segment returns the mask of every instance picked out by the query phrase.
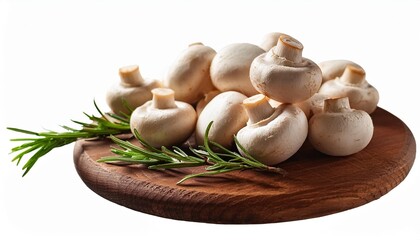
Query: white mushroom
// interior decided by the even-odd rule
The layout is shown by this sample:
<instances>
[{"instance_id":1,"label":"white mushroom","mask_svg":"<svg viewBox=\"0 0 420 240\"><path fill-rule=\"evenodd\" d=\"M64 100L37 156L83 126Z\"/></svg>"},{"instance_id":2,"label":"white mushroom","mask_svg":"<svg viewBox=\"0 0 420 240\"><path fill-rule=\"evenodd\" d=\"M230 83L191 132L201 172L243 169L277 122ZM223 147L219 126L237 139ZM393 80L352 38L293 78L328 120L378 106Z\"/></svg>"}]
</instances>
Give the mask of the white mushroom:
<instances>
[{"instance_id":1,"label":"white mushroom","mask_svg":"<svg viewBox=\"0 0 420 240\"><path fill-rule=\"evenodd\" d=\"M241 128L245 126L248 119L247 115L242 105L243 100L247 98L245 95L234 91L226 91L228 92L223 92L214 97L204 108L198 118L195 132L197 144L203 145L204 140L205 130L210 122L213 121L213 124L209 132L209 140L216 142L227 148L231 148L233 141L233 135L237 133Z\"/></svg>"},{"instance_id":2,"label":"white mushroom","mask_svg":"<svg viewBox=\"0 0 420 240\"><path fill-rule=\"evenodd\" d=\"M318 91L322 81L322 76L320 68L312 61L302 57L303 45L297 40L287 35L281 35L276 46L269 51L255 58L251 65L250 74L251 81L254 87L261 93L277 101L284 103L294 103L303 101L309 98Z\"/></svg>"},{"instance_id":3,"label":"white mushroom","mask_svg":"<svg viewBox=\"0 0 420 240\"><path fill-rule=\"evenodd\" d=\"M106 94L106 101L112 112L116 114L122 114L120 113L128 114L137 107L143 105L147 101L152 100L152 95L151 90L155 88L161 87L161 83L159 81L150 79L143 79L139 71L139 67L136 65L132 65L128 66L122 67L119 70L120 79L121 79L119 83L112 86L108 90Z\"/></svg>"},{"instance_id":4,"label":"white mushroom","mask_svg":"<svg viewBox=\"0 0 420 240\"><path fill-rule=\"evenodd\" d=\"M349 60L339 59L341 60L329 60L318 63L318 65L320 68L322 72L322 82L325 82L336 78L342 76L343 73L348 64L349 65L359 68L363 68L361 66L354 62Z\"/></svg>"},{"instance_id":5,"label":"white mushroom","mask_svg":"<svg viewBox=\"0 0 420 240\"><path fill-rule=\"evenodd\" d=\"M315 114L309 121L309 131L308 138L309 140L316 150L331 156L347 156L358 152L362 150L368 145L372 138L374 128L372 120L369 114L364 111L360 110L351 109L347 96L343 98L326 99L324 103L324 108L322 113Z\"/></svg>"},{"instance_id":6,"label":"white mushroom","mask_svg":"<svg viewBox=\"0 0 420 240\"><path fill-rule=\"evenodd\" d=\"M305 114L297 107L291 104L281 104L276 108L272 108L264 95L260 94L247 99L243 103L249 117L249 120L246 127L242 128L237 135L238 142L255 158L267 165L275 165L288 159L298 151L306 139L308 132L308 123ZM239 151L243 154L241 150Z\"/></svg>"},{"instance_id":7,"label":"white mushroom","mask_svg":"<svg viewBox=\"0 0 420 240\"><path fill-rule=\"evenodd\" d=\"M251 96L258 93L252 85L250 81L249 74L250 65L254 58L263 53L264 53L264 50L255 45L247 43L235 43L227 46L220 50L213 59L210 70L211 78L214 86L221 91L235 91L240 92L247 96Z\"/></svg>"},{"instance_id":8,"label":"white mushroom","mask_svg":"<svg viewBox=\"0 0 420 240\"><path fill-rule=\"evenodd\" d=\"M155 147L179 145L188 139L194 131L196 120L197 119L195 110L190 104L179 101L175 101L174 96L174 90L167 88L157 88L152 90L153 98L152 100L147 102L143 105L135 109L131 116L130 123L131 131L137 130L142 137L150 144Z\"/></svg>"},{"instance_id":9,"label":"white mushroom","mask_svg":"<svg viewBox=\"0 0 420 240\"><path fill-rule=\"evenodd\" d=\"M270 32L263 36L263 38L259 46L267 52L268 51L273 47L277 45L278 40L281 35L285 35L284 33L276 32Z\"/></svg>"},{"instance_id":10,"label":"white mushroom","mask_svg":"<svg viewBox=\"0 0 420 240\"><path fill-rule=\"evenodd\" d=\"M350 106L355 109L363 110L370 114L375 110L379 101L379 94L376 88L375 88L366 81L365 76L365 71L361 68L355 67L350 65L346 67L346 68L342 76L334 80L328 81L323 84L319 90L319 93L323 94L330 98L347 97L349 98Z\"/></svg>"},{"instance_id":11,"label":"white mushroom","mask_svg":"<svg viewBox=\"0 0 420 240\"><path fill-rule=\"evenodd\" d=\"M210 76L210 67L212 60L216 54L215 50L207 46L205 46L201 43L189 44L189 47L181 53L170 68L164 81L164 86L173 89L175 92L175 99L181 101L193 104L200 100L204 95L206 93L214 89Z\"/></svg>"}]
</instances>

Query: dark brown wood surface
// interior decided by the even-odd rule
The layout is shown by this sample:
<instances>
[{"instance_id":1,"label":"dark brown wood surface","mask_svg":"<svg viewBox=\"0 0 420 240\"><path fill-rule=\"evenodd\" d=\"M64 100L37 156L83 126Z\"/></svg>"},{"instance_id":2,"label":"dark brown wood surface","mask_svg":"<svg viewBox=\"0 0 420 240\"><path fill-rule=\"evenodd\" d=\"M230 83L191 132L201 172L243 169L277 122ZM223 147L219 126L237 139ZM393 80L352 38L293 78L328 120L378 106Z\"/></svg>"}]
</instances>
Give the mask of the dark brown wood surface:
<instances>
[{"instance_id":1,"label":"dark brown wood surface","mask_svg":"<svg viewBox=\"0 0 420 240\"><path fill-rule=\"evenodd\" d=\"M414 137L408 127L399 119L383 109L378 108L372 115L375 128L373 139L363 151L347 157L330 157L316 151L307 143L290 159L278 165L289 173L284 177L273 173L259 172L251 170L189 180L181 185L175 185L185 174L202 171L202 167L179 170L167 170L163 171L149 170L141 166L119 166L96 162L100 157L111 155L110 150L111 142L107 140L95 141L78 141L75 146L74 153L75 166L79 175L88 187L101 196L120 205L142 212L168 218L202 222L221 223L263 223L287 221L311 218L336 213L363 205L379 198L398 185L408 174L414 162L416 149Z\"/></svg>"}]
</instances>

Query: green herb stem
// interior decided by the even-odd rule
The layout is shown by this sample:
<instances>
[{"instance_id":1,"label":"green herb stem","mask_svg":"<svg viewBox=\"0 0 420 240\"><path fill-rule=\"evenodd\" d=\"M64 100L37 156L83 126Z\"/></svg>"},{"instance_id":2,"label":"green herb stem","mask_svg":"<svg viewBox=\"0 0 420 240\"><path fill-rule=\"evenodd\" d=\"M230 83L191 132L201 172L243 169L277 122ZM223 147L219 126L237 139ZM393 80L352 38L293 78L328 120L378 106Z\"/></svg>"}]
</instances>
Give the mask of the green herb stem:
<instances>
[{"instance_id":1,"label":"green herb stem","mask_svg":"<svg viewBox=\"0 0 420 240\"><path fill-rule=\"evenodd\" d=\"M117 115L113 113L102 113L94 100L94 105L100 117L83 113L91 121L87 123L79 121L72 120L73 123L79 125L79 129L66 126L60 126L66 131L60 132L52 131L36 132L18 128L9 127L8 130L32 136L32 137L15 138L10 140L16 142L22 142L22 144L12 148L10 152L16 154L11 161L16 161L18 166L26 155L32 154L22 168L24 176L28 173L39 159L54 149L60 147L67 145L81 139L93 139L109 137L118 147L111 148L111 152L116 155L101 158L97 162L102 162L116 164L141 164L147 166L149 169L158 170L181 168L187 168L199 166L207 166L204 172L199 173L189 174L176 183L180 184L191 178L202 177L225 173L233 171L251 169L278 173L283 175L287 173L283 169L266 165L260 162L252 156L246 150L238 141L234 136L234 140L236 147L240 150L241 154L235 151L230 150L215 142L209 140L209 132L213 122L207 126L205 133L203 146L199 146L196 148L190 147L188 153L175 145L171 148L162 147L159 149L152 146L136 131L134 131L134 136L139 142L141 146L133 144L129 141L119 139L116 135L130 133L130 115L125 114Z\"/></svg>"},{"instance_id":2,"label":"green herb stem","mask_svg":"<svg viewBox=\"0 0 420 240\"><path fill-rule=\"evenodd\" d=\"M94 104L101 117L85 114L91 122L87 123L79 121L71 121L81 126L81 128L77 129L66 126L60 126L66 131L60 132L51 131L41 132L36 132L12 127L6 128L9 130L20 133L35 136L30 138L17 138L11 139L11 141L20 142L25 142L20 145L12 148L10 152L18 154L11 160L17 162L18 166L24 157L33 152L34 153L27 161L22 168L24 171L23 176L25 176L39 159L54 149L67 145L76 141L79 139L86 139L101 138L130 132L129 117L120 116L113 114L103 114L94 100Z\"/></svg>"},{"instance_id":3,"label":"green herb stem","mask_svg":"<svg viewBox=\"0 0 420 240\"><path fill-rule=\"evenodd\" d=\"M176 146L171 149L164 147L158 149L152 146L144 139L140 135L137 131L133 131L135 136L143 147L140 147L128 141L124 141L113 136L109 137L117 144L119 148L113 148L111 151L117 155L113 156L104 157L98 160L100 162L112 163L141 164L148 166L149 169L158 170L180 168L186 168L207 165L204 172L196 173L187 175L176 183L180 184L191 178L210 176L234 171L250 169L266 171L278 173L283 175L287 173L281 168L268 166L260 162L251 156L241 144L234 138L237 148L241 150L242 155L237 152L230 150L215 142L209 140L209 132L213 122L210 122L206 129L204 139L204 146L198 146L197 148L189 147L191 154L187 154L184 150ZM216 152L212 148L218 149Z\"/></svg>"}]
</instances>

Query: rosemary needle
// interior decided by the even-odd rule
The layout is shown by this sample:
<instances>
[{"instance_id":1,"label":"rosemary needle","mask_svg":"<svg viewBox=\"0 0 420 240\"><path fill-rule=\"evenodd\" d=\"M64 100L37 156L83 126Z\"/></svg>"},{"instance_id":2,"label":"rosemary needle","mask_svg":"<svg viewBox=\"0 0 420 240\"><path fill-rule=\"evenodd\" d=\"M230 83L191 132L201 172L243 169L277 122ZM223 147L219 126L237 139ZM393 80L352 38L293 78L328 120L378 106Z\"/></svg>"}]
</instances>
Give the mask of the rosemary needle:
<instances>
[{"instance_id":1,"label":"rosemary needle","mask_svg":"<svg viewBox=\"0 0 420 240\"><path fill-rule=\"evenodd\" d=\"M6 128L9 130L32 136L33 137L11 139L11 141L19 142L23 142L22 144L11 149L11 153L16 153L16 154L12 161L16 161L18 166L24 157L33 152L34 153L27 161L21 169L24 170L23 177L27 174L38 160L43 156L47 154L54 149L74 142L80 139L85 139L100 138L130 132L129 119L128 115L104 114L98 107L94 100L94 105L100 116L100 117L84 113L91 122L87 123L73 120L71 121L81 126L81 129L77 129L66 126L60 126L66 131L62 132L49 131L43 132L36 132L12 127Z\"/></svg>"},{"instance_id":2,"label":"rosemary needle","mask_svg":"<svg viewBox=\"0 0 420 240\"><path fill-rule=\"evenodd\" d=\"M100 162L112 163L141 164L148 166L149 169L167 169L191 167L207 165L204 172L187 175L177 182L178 185L189 179L197 177L201 177L220 174L232 171L251 169L273 172L284 175L287 172L280 168L268 166L260 162L251 156L240 144L235 137L235 143L238 149L241 149L244 156L234 151L228 149L215 142L209 140L208 135L213 122L210 122L206 129L204 140L204 146L199 146L197 149L190 147L191 156L178 147L172 147L172 150L165 147L158 149L152 146L143 139L136 130L134 135L144 148L142 148L128 141L124 141L113 136L109 137L118 145L118 148L112 148L111 151L117 155L105 157L98 160ZM218 152L213 151L212 147L219 149Z\"/></svg>"}]
</instances>

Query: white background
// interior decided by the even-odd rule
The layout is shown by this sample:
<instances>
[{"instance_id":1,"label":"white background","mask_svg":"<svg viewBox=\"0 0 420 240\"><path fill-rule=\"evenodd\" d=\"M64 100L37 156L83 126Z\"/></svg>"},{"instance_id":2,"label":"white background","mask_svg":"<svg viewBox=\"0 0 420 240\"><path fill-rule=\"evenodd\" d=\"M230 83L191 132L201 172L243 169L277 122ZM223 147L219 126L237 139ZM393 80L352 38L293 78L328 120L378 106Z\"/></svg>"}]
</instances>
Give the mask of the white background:
<instances>
[{"instance_id":1,"label":"white background","mask_svg":"<svg viewBox=\"0 0 420 240\"><path fill-rule=\"evenodd\" d=\"M240 42L259 43L266 32L279 31L292 35L304 44L304 56L318 62L331 59L347 59L355 61L365 68L368 81L378 89L381 95L380 106L397 116L407 124L419 140L418 91L415 85L419 83L420 1L265 1L59 1L1 1L0 10L0 125L0 239L20 239L24 237L35 239L74 239L81 236L108 239L127 237L141 238L224 239L228 237L238 239L304 239L420 239L419 220L419 195L420 170L417 161L406 179L392 191L378 200L352 210L319 218L292 222L256 225L219 225L178 221L149 215L127 209L101 198L85 186L75 171L72 158L73 145L57 149L40 160L26 177L21 178L22 170L10 161L9 149L14 145L7 140L21 135L4 130L6 125L40 131L44 128L57 130L60 124L71 124L69 119L85 120L82 112L94 113L93 98L106 111L104 94L108 86L118 81L118 68L125 65L138 64L144 77L163 79L168 66L189 43L200 41L218 50L229 43Z\"/></svg>"}]
</instances>

